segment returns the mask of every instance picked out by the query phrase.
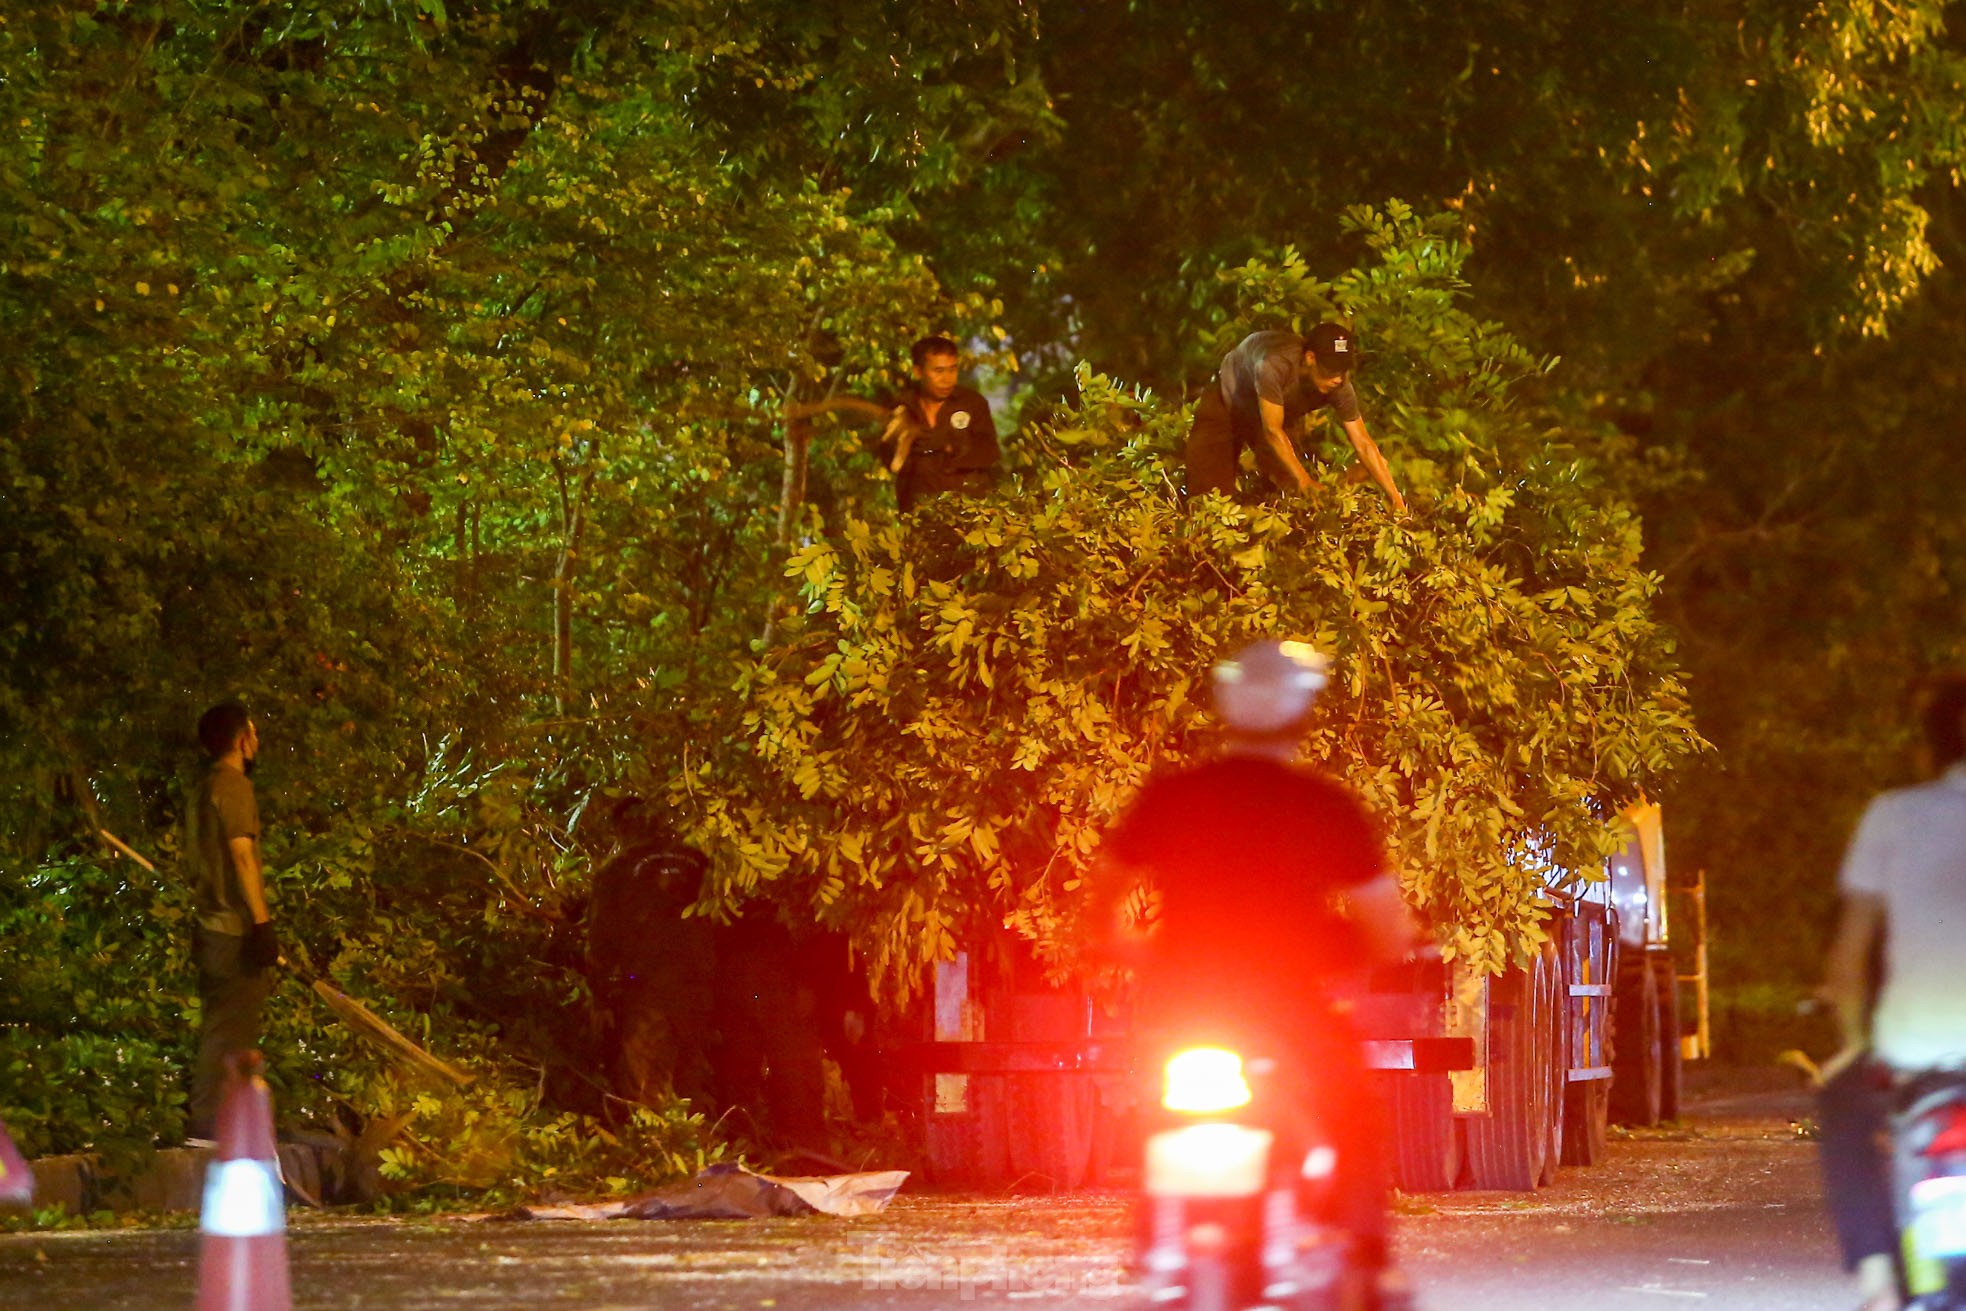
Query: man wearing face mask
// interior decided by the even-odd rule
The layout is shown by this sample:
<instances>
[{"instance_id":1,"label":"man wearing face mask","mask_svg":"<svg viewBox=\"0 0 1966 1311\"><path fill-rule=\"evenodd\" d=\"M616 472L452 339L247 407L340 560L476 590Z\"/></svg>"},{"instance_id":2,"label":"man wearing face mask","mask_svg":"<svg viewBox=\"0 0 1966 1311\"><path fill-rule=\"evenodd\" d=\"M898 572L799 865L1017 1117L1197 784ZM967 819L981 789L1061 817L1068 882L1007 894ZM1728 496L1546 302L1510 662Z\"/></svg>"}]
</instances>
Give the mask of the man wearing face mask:
<instances>
[{"instance_id":1,"label":"man wearing face mask","mask_svg":"<svg viewBox=\"0 0 1966 1311\"><path fill-rule=\"evenodd\" d=\"M1351 379L1359 355L1355 334L1339 324L1321 323L1305 336L1280 330L1251 333L1224 357L1215 381L1203 391L1184 450L1188 497L1199 497L1211 491L1235 493L1242 449L1253 448L1259 470L1279 489L1300 494L1313 484L1288 435L1308 413L1328 407L1338 419L1360 461L1400 514L1407 508L1382 455L1365 428Z\"/></svg>"},{"instance_id":2,"label":"man wearing face mask","mask_svg":"<svg viewBox=\"0 0 1966 1311\"><path fill-rule=\"evenodd\" d=\"M201 1026L190 1108L190 1136L196 1140L214 1137L225 1057L257 1045L263 1007L272 985L271 969L281 955L266 899L259 850L260 823L251 774L259 746L256 728L243 704L228 700L207 710L198 722L198 737L209 758L209 768L188 797L184 857L197 896L194 950L199 975Z\"/></svg>"}]
</instances>

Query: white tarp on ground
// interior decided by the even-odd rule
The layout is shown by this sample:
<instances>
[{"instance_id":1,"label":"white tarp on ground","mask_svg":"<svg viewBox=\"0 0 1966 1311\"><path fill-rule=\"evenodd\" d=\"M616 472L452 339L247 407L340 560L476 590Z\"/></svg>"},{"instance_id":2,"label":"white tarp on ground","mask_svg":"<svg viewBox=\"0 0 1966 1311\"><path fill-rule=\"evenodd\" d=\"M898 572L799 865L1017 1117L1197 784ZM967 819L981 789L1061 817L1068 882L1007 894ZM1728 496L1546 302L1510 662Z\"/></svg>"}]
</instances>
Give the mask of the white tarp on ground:
<instances>
[{"instance_id":1,"label":"white tarp on ground","mask_svg":"<svg viewBox=\"0 0 1966 1311\"><path fill-rule=\"evenodd\" d=\"M909 1174L905 1170L804 1177L778 1177L755 1173L739 1165L726 1163L707 1167L689 1181L631 1200L598 1204L518 1208L501 1218L542 1220L683 1219L734 1219L821 1214L850 1217L878 1213L894 1197Z\"/></svg>"}]
</instances>

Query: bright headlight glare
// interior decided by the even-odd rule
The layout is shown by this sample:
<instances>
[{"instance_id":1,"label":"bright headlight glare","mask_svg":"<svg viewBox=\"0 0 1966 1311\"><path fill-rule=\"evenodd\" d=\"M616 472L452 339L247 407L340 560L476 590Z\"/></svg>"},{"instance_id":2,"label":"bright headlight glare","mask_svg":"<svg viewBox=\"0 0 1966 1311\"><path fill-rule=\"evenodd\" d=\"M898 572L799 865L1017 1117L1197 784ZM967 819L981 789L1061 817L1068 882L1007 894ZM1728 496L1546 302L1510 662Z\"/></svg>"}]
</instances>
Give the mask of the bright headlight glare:
<instances>
[{"instance_id":1,"label":"bright headlight glare","mask_svg":"<svg viewBox=\"0 0 1966 1311\"><path fill-rule=\"evenodd\" d=\"M1202 1047L1184 1050L1170 1059L1166 1067L1163 1106L1170 1111L1195 1114L1214 1114L1249 1105L1251 1093L1243 1072L1242 1060L1237 1053L1223 1048Z\"/></svg>"}]
</instances>

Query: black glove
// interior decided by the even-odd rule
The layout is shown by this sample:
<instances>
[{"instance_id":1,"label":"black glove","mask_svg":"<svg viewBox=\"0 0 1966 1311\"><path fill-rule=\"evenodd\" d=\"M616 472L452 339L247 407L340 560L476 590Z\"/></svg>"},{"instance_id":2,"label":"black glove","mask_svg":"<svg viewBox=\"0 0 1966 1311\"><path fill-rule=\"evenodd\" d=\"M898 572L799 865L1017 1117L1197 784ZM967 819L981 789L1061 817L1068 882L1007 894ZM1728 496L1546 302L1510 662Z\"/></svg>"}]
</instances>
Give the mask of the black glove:
<instances>
[{"instance_id":1,"label":"black glove","mask_svg":"<svg viewBox=\"0 0 1966 1311\"><path fill-rule=\"evenodd\" d=\"M247 970L255 972L264 970L278 963L281 955L280 945L271 919L251 925L247 933L242 950L242 963Z\"/></svg>"}]
</instances>

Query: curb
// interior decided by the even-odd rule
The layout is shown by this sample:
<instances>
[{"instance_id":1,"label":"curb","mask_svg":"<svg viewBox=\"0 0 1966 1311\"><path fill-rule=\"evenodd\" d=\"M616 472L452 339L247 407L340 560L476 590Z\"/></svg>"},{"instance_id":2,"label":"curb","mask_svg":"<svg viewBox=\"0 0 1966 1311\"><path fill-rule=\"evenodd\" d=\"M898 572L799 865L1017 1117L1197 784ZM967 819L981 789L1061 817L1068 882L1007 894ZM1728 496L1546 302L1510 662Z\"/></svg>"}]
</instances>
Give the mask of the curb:
<instances>
[{"instance_id":1,"label":"curb","mask_svg":"<svg viewBox=\"0 0 1966 1311\"><path fill-rule=\"evenodd\" d=\"M60 1203L70 1215L84 1215L99 1211L199 1211L202 1205L205 1171L216 1155L215 1149L182 1147L157 1150L144 1171L128 1178L104 1174L99 1157L80 1154L38 1158L28 1163L34 1177L34 1206L38 1209ZM360 1199L324 1195L323 1182L342 1178L338 1159L341 1153L299 1143L280 1143L278 1152L289 1204L319 1205Z\"/></svg>"}]
</instances>

